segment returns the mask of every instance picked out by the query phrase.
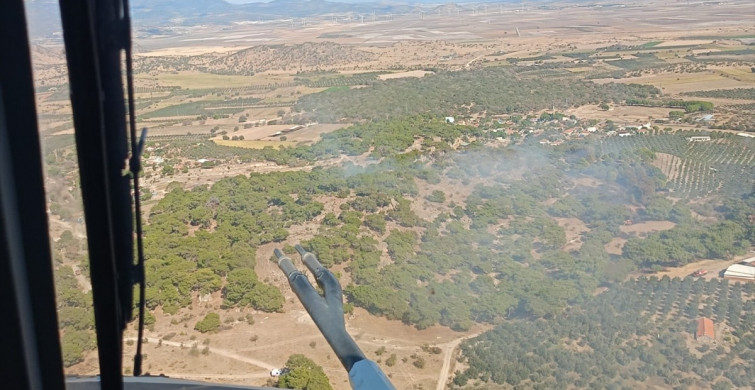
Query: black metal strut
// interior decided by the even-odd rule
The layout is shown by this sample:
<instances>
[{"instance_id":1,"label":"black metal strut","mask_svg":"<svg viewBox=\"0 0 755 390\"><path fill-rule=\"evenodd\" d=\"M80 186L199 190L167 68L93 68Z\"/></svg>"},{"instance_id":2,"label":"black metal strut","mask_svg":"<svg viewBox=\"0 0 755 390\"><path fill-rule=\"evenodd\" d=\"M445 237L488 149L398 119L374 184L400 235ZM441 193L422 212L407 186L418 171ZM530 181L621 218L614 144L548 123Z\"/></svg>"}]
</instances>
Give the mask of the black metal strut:
<instances>
[{"instance_id":1,"label":"black metal strut","mask_svg":"<svg viewBox=\"0 0 755 390\"><path fill-rule=\"evenodd\" d=\"M124 174L129 153L125 125L124 93L121 76L121 57L125 44L124 4L118 0L60 0L60 6L69 76L69 81L87 233L102 389L122 389L122 333L132 314L133 234L129 176Z\"/></svg>"},{"instance_id":2,"label":"black metal strut","mask_svg":"<svg viewBox=\"0 0 755 390\"><path fill-rule=\"evenodd\" d=\"M23 0L3 0L0 4L0 312L4 317L0 323L0 386L4 389L64 389L62 361L56 310L52 261L49 242L43 169L36 115L36 105L24 5Z\"/></svg>"}]
</instances>

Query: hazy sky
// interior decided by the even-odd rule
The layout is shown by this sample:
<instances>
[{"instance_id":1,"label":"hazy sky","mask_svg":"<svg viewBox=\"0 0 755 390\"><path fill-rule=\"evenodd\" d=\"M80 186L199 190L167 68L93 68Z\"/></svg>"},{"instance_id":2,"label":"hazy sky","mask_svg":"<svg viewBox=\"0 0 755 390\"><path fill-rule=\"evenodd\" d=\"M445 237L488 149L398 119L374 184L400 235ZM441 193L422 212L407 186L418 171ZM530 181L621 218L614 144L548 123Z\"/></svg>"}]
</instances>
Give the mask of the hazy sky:
<instances>
[{"instance_id":1,"label":"hazy sky","mask_svg":"<svg viewBox=\"0 0 755 390\"><path fill-rule=\"evenodd\" d=\"M252 3L255 2L268 2L273 0L225 0L226 2L234 4ZM352 3L365 2L369 0L367 0L333 0L333 1L345 3Z\"/></svg>"},{"instance_id":2,"label":"hazy sky","mask_svg":"<svg viewBox=\"0 0 755 390\"><path fill-rule=\"evenodd\" d=\"M225 0L226 2L234 4L238 4L258 2L268 2L273 0ZM355 3L376 2L380 2L385 0L329 0L331 1L345 3ZM396 3L411 3L416 1L414 0L392 0L389 2ZM444 1L442 0L438 0L438 4Z\"/></svg>"}]
</instances>

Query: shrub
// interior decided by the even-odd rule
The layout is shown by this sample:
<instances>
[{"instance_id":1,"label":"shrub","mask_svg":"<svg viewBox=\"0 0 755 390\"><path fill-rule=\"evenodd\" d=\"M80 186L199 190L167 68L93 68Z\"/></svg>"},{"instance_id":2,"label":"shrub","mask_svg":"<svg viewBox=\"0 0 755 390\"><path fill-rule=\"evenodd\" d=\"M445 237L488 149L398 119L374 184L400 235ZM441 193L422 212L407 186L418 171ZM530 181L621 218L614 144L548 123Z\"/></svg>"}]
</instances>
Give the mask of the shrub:
<instances>
[{"instance_id":1,"label":"shrub","mask_svg":"<svg viewBox=\"0 0 755 390\"><path fill-rule=\"evenodd\" d=\"M426 198L428 201L437 203L441 203L445 202L446 198L444 192L439 190L435 190Z\"/></svg>"},{"instance_id":2,"label":"shrub","mask_svg":"<svg viewBox=\"0 0 755 390\"><path fill-rule=\"evenodd\" d=\"M216 331L220 325L220 316L216 313L208 313L204 318L195 325L194 329L198 331L203 333Z\"/></svg>"},{"instance_id":3,"label":"shrub","mask_svg":"<svg viewBox=\"0 0 755 390\"><path fill-rule=\"evenodd\" d=\"M385 363L388 367L392 367L396 364L397 358L395 354L391 354L391 355L388 359L387 358Z\"/></svg>"}]
</instances>

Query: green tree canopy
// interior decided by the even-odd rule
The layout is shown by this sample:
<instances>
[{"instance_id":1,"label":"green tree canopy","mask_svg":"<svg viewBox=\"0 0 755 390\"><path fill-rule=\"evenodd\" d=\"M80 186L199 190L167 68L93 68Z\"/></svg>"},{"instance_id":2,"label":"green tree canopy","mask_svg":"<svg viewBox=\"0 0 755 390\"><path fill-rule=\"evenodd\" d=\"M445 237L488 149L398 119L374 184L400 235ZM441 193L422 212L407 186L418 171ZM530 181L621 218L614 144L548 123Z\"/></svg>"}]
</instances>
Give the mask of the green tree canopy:
<instances>
[{"instance_id":1,"label":"green tree canopy","mask_svg":"<svg viewBox=\"0 0 755 390\"><path fill-rule=\"evenodd\" d=\"M212 312L207 314L204 318L195 325L194 329L202 333L213 332L219 328L220 324L220 316L216 313Z\"/></svg>"},{"instance_id":2,"label":"green tree canopy","mask_svg":"<svg viewBox=\"0 0 755 390\"><path fill-rule=\"evenodd\" d=\"M322 368L313 361L305 356L300 354L295 354L290 356L286 364L289 371L279 378L278 387L283 388L287 388L301 390L332 390L330 383Z\"/></svg>"}]
</instances>

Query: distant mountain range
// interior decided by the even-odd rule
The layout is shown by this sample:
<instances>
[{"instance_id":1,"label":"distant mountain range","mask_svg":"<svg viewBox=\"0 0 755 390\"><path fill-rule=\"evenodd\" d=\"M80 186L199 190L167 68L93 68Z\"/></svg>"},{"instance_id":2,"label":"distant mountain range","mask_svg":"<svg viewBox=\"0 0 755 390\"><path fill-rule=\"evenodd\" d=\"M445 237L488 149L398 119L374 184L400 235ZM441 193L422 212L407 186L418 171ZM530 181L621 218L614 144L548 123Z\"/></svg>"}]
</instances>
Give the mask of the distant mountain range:
<instances>
[{"instance_id":1,"label":"distant mountain range","mask_svg":"<svg viewBox=\"0 0 755 390\"><path fill-rule=\"evenodd\" d=\"M410 13L421 6L426 7L430 4L447 5L452 3L441 0L413 0L409 1L391 0L346 0L338 1L316 0L278 0L240 4L232 4L222 0L131 0L132 20L136 28L153 28L179 26L191 26L205 24L220 25L233 22L296 18L332 15L376 15ZM61 31L58 0L27 0L25 3L29 17L29 30L32 38L50 38ZM495 1L498 2L518 2L515 0ZM462 0L455 3L471 3ZM486 1L474 1L480 3Z\"/></svg>"},{"instance_id":2,"label":"distant mountain range","mask_svg":"<svg viewBox=\"0 0 755 390\"><path fill-rule=\"evenodd\" d=\"M412 6L373 2L367 3L346 3L322 0L276 0L268 2L241 4L231 4L221 0L133 0L132 5L132 19L141 23L173 21L185 25L230 22L244 20L259 20L294 17L306 17L333 14L361 13L365 14L397 12L411 10Z\"/></svg>"}]
</instances>

